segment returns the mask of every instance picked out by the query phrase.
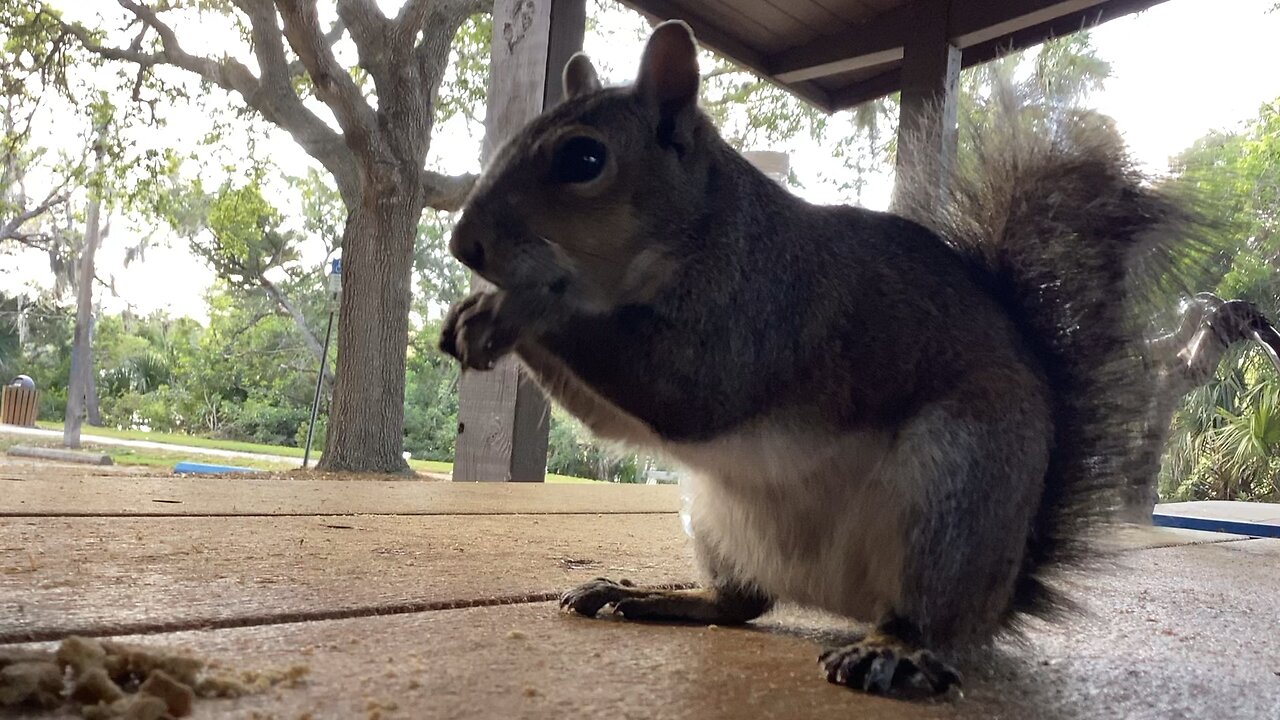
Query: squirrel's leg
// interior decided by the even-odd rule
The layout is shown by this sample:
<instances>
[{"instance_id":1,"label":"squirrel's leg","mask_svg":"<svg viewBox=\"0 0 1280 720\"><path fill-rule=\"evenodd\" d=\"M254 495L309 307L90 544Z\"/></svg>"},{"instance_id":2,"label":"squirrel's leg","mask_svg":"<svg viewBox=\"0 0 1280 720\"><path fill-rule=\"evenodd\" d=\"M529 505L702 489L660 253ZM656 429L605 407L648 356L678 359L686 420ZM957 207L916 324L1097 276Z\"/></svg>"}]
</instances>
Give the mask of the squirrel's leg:
<instances>
[{"instance_id":1,"label":"squirrel's leg","mask_svg":"<svg viewBox=\"0 0 1280 720\"><path fill-rule=\"evenodd\" d=\"M989 639L1009 615L1034 517L1040 504L1053 433L1047 394L1040 380L1025 368L995 366L971 372L939 401L927 406L899 428L893 446L878 472L911 504L907 513L905 562L900 571L899 587L875 631L847 646L833 650L820 657L823 674L832 682L879 694L912 695L920 691L940 693L959 683L960 676L930 651Z\"/></svg>"},{"instance_id":2,"label":"squirrel's leg","mask_svg":"<svg viewBox=\"0 0 1280 720\"><path fill-rule=\"evenodd\" d=\"M651 589L624 584L603 578L597 578L566 593L561 599L561 608L591 617L605 607L612 605L615 613L629 620L702 623L724 625L733 625L745 623L760 616L770 608L772 600L757 591L733 584L723 584L710 587L684 590Z\"/></svg>"}]
</instances>

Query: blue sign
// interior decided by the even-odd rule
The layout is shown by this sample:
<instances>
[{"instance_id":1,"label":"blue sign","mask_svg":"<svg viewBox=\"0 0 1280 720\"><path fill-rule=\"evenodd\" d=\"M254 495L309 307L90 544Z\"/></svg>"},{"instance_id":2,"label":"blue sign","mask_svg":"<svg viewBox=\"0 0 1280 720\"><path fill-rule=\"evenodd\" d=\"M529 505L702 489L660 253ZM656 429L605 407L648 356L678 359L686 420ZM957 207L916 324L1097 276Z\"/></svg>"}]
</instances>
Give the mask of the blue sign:
<instances>
[{"instance_id":1,"label":"blue sign","mask_svg":"<svg viewBox=\"0 0 1280 720\"><path fill-rule=\"evenodd\" d=\"M333 258L331 261L331 273L335 275L341 275L341 258Z\"/></svg>"}]
</instances>

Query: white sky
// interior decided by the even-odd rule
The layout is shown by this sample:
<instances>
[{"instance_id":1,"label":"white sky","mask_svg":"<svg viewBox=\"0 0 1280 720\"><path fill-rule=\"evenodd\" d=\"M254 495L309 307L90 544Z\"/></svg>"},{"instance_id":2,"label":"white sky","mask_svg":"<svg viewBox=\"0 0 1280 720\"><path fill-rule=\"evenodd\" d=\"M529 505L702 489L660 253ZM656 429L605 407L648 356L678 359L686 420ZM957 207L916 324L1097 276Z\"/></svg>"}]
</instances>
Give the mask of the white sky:
<instances>
[{"instance_id":1,"label":"white sky","mask_svg":"<svg viewBox=\"0 0 1280 720\"><path fill-rule=\"evenodd\" d=\"M1256 114L1260 105L1280 96L1280 58L1276 38L1280 38L1280 13L1265 13L1276 0L1170 0L1142 14L1116 20L1092 31L1099 55L1112 63L1113 76L1092 100L1094 106L1115 118L1137 159L1153 171L1165 170L1169 158L1212 129L1230 129ZM100 275L115 275L122 297L102 299L106 310L115 311L131 306L142 313L161 308L173 314L205 318L204 296L213 275L184 249L182 240L148 250L144 262L122 267L124 249L139 229L118 224L99 253ZM626 81L632 72L641 46L630 38L633 19L607 16L599 32L587 37L586 48L610 82ZM441 129L433 144L433 164L448 172L476 171L479 136L458 122ZM784 149L792 152L792 165L809 189L801 193L816 201L835 201L831 190L820 186L816 177L841 172L826 148L801 140ZM11 289L47 277L47 261L40 256L22 258L16 270L0 276L0 287ZM309 159L281 132L266 149L280 166L300 175ZM880 182L863 197L868 206L882 206L888 201L888 183ZM180 138L197 125L177 121L156 139L162 142ZM622 28L607 21L622 20Z\"/></svg>"}]
</instances>

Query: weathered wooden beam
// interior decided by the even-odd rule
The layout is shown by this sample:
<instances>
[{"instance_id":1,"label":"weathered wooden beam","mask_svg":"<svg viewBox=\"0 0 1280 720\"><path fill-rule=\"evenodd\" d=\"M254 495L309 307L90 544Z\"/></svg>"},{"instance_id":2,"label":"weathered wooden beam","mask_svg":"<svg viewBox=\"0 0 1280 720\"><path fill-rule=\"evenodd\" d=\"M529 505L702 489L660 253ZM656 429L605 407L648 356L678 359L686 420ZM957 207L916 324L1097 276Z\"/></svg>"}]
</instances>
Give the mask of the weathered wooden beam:
<instances>
[{"instance_id":1,"label":"weathered wooden beam","mask_svg":"<svg viewBox=\"0 0 1280 720\"><path fill-rule=\"evenodd\" d=\"M831 92L832 105L835 110L840 110L854 107L865 102L889 95L900 90L901 86L902 69L900 65L895 66L865 80L861 81L842 89Z\"/></svg>"},{"instance_id":2,"label":"weathered wooden beam","mask_svg":"<svg viewBox=\"0 0 1280 720\"><path fill-rule=\"evenodd\" d=\"M902 58L905 46L917 35L919 18L938 5L934 0L918 0L885 12L846 31L764 58L762 62L767 72L783 82L820 78L852 70L895 62ZM961 48L982 43L1105 3L1108 0L1022 0L1017 4L1005 0L969 0L948 4L946 35L953 44Z\"/></svg>"},{"instance_id":3,"label":"weathered wooden beam","mask_svg":"<svg viewBox=\"0 0 1280 720\"><path fill-rule=\"evenodd\" d=\"M818 78L902 59L904 43L914 30L912 24L917 14L913 4L891 10L840 34L826 37L769 57L765 61L772 74L784 83Z\"/></svg>"},{"instance_id":4,"label":"weathered wooden beam","mask_svg":"<svg viewBox=\"0 0 1280 720\"><path fill-rule=\"evenodd\" d=\"M961 68L967 68L1037 44L1046 40L1084 30L1114 19L1149 9L1166 0L1111 0L1101 4L1090 4L1086 8L1002 35L984 40L980 38L990 36L989 32L977 32L951 39L952 44L962 49ZM830 103L828 109L843 110L890 94L901 89L901 67L896 64L883 72L843 88L829 91ZM1022 15L1023 21L1044 15Z\"/></svg>"},{"instance_id":5,"label":"weathered wooden beam","mask_svg":"<svg viewBox=\"0 0 1280 720\"><path fill-rule=\"evenodd\" d=\"M1115 19L1147 10L1166 0L1110 0L1102 4L1093 4L1080 10L1056 17L998 36L978 42L971 41L960 44L963 49L962 67L967 67L989 61L1015 50L1026 48L1052 38L1059 37L1090 28Z\"/></svg>"},{"instance_id":6,"label":"weathered wooden beam","mask_svg":"<svg viewBox=\"0 0 1280 720\"><path fill-rule=\"evenodd\" d=\"M561 100L561 69L572 54L582 48L585 25L585 0L495 0L493 16L492 60L483 155L486 161L504 141L547 108ZM507 357L490 372L464 371L459 384L459 409L453 480L458 481L495 481L542 482L545 476L550 413L548 404L534 383L522 375L514 358ZM483 281L473 276L473 287L483 287Z\"/></svg>"},{"instance_id":7,"label":"weathered wooden beam","mask_svg":"<svg viewBox=\"0 0 1280 720\"><path fill-rule=\"evenodd\" d=\"M55 448L50 448L35 446L14 445L8 449L7 454L17 457L25 457L70 463L86 464L107 466L113 464L111 457L107 454Z\"/></svg>"},{"instance_id":8,"label":"weathered wooden beam","mask_svg":"<svg viewBox=\"0 0 1280 720\"><path fill-rule=\"evenodd\" d=\"M948 0L932 0L931 4L919 4L916 31L906 45L901 72L901 94L897 160L898 176L895 197L908 193L916 199L915 208L928 208L940 198L945 174L956 153L956 96L961 60L961 50L949 41L947 30ZM907 188L904 181L924 185Z\"/></svg>"}]
</instances>

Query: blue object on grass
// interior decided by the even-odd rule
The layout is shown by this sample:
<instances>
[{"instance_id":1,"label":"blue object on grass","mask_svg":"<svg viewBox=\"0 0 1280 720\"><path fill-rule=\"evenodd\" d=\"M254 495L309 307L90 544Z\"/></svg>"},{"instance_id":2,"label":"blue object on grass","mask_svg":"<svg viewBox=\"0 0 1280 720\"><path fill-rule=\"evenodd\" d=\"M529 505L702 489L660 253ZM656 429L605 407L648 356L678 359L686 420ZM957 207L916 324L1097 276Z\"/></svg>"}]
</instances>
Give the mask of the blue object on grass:
<instances>
[{"instance_id":1,"label":"blue object on grass","mask_svg":"<svg viewBox=\"0 0 1280 720\"><path fill-rule=\"evenodd\" d=\"M1258 537L1280 538L1280 525L1249 522L1245 521L1175 515L1153 514L1153 525L1164 527L1198 530Z\"/></svg>"},{"instance_id":2,"label":"blue object on grass","mask_svg":"<svg viewBox=\"0 0 1280 720\"><path fill-rule=\"evenodd\" d=\"M244 467L202 463L194 462L179 462L174 467L174 473L191 473L208 474L231 473L258 472L256 469Z\"/></svg>"}]
</instances>

